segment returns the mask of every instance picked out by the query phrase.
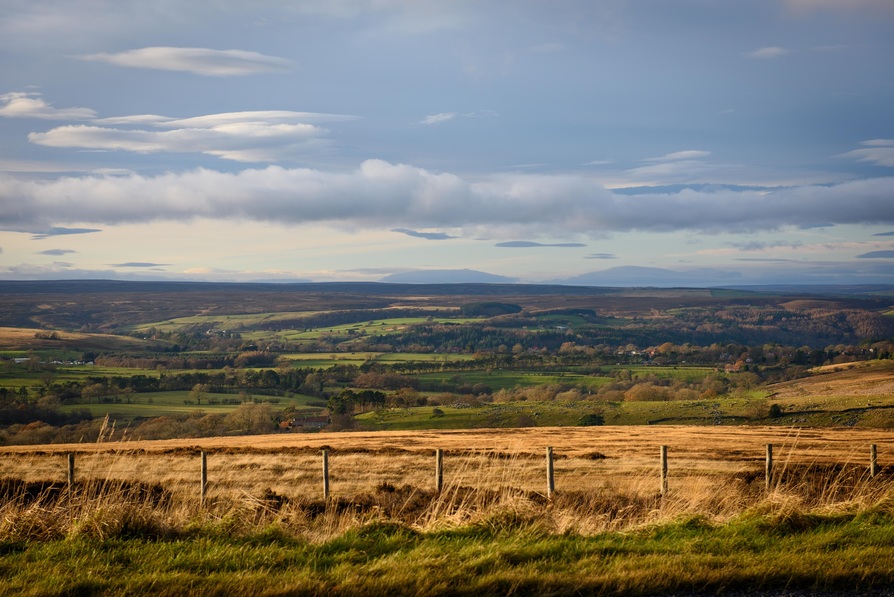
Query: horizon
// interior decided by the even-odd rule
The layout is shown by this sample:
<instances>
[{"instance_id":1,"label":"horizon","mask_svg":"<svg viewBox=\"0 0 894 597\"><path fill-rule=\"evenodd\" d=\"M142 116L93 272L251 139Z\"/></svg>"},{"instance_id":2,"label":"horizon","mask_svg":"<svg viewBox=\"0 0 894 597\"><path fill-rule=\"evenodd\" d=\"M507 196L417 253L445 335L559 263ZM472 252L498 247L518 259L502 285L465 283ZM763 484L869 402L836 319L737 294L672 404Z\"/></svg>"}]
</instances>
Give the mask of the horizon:
<instances>
[{"instance_id":1,"label":"horizon","mask_svg":"<svg viewBox=\"0 0 894 597\"><path fill-rule=\"evenodd\" d=\"M517 3L419 0L264 3L116 2L101 6L86 0L9 0L0 14L0 240L0 280L87 280L235 282L362 282L559 284L576 286L717 288L759 286L885 285L894 283L894 151L894 4L881 0L771 0L658 4L636 0L533 0Z\"/></svg>"}]
</instances>

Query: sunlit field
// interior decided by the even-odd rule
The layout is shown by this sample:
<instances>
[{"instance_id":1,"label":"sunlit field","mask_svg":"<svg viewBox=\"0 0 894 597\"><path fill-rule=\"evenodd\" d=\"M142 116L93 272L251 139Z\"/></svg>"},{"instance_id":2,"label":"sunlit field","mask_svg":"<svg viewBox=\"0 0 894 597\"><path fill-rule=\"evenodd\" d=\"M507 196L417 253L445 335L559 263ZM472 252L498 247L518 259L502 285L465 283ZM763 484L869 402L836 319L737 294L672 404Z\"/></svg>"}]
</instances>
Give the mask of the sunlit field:
<instances>
[{"instance_id":1,"label":"sunlit field","mask_svg":"<svg viewBox=\"0 0 894 597\"><path fill-rule=\"evenodd\" d=\"M844 465L868 469L870 444L876 444L881 465L894 461L894 431L764 428L610 427L592 428L548 428L504 430L300 434L162 441L7 447L1 450L0 475L32 481L65 480L67 468L66 453L75 452L78 479L116 479L161 485L167 489L190 494L197 492L201 450L207 452L209 496L259 495L269 490L283 496L302 497L322 495L321 450L328 449L331 495L348 499L386 484L412 486L423 490L434 489L435 449L444 449L444 482L448 485L492 491L512 490L546 494L545 450L553 447L556 491L597 492L608 490L647 496L655 494L659 486L659 445L669 447L669 485L674 495L694 497L696 493L716 494L728 491L731 478L750 479L763 475L766 444L774 444L777 471Z\"/></svg>"}]
</instances>

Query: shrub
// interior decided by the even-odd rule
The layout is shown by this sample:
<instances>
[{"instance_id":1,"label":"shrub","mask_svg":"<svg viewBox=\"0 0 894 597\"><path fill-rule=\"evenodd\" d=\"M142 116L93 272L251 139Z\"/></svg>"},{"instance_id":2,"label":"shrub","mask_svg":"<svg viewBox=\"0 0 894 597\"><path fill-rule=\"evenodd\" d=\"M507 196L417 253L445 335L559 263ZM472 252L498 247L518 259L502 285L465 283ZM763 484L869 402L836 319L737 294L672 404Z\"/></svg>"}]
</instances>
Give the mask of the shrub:
<instances>
[{"instance_id":1,"label":"shrub","mask_svg":"<svg viewBox=\"0 0 894 597\"><path fill-rule=\"evenodd\" d=\"M580 418L578 422L578 426L600 426L604 425L604 416L599 413L590 413Z\"/></svg>"}]
</instances>

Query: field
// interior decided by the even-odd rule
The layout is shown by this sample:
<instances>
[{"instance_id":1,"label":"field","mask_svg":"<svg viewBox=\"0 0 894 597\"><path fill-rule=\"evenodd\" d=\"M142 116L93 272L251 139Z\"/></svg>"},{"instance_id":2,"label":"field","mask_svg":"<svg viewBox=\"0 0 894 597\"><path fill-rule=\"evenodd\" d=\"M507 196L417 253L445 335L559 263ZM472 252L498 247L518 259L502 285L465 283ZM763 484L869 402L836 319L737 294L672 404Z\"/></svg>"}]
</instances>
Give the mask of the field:
<instances>
[{"instance_id":1,"label":"field","mask_svg":"<svg viewBox=\"0 0 894 597\"><path fill-rule=\"evenodd\" d=\"M21 492L0 504L0 589L34 596L50 592L131 593L151 590L155 594L246 592L250 594L543 594L696 594L806 591L824 596L838 590L881 591L894 580L889 563L894 551L894 433L881 431L659 427L607 427L586 429L559 429L323 434L4 448L0 459L4 490ZM669 445L669 491L659 497L659 445ZM764 488L765 444L774 443L777 462L772 486ZM199 500L199 450L208 452L208 491L204 505ZM555 493L547 500L545 447L554 447ZM75 494L65 497L66 458L73 451L77 462ZM444 489L434 492L434 448L444 448ZM869 443L878 444L881 472L871 480L868 474ZM323 500L321 450L328 449L331 494ZM43 496L29 498L10 478L24 479Z\"/></svg>"},{"instance_id":2,"label":"field","mask_svg":"<svg viewBox=\"0 0 894 597\"><path fill-rule=\"evenodd\" d=\"M434 449L446 451L450 483L490 490L505 489L507 482L522 491L543 492L545 475L542 463L547 446L555 450L557 487L588 491L631 485L649 495L658 487L657 473L659 445L669 446L672 484L680 494L691 483L703 486L710 478L720 484L710 490L719 490L731 475L762 472L766 443L776 444L776 460L790 466L825 466L835 464L868 464L869 444L877 444L882 463L894 461L894 431L869 430L714 427L702 428L685 426L631 427L608 426L592 428L547 428L504 430L327 433L204 438L200 439L7 447L1 449L0 474L32 481L65 478L64 453L77 452L82 476L112 477L188 490L195 483L199 450L210 456L209 473L213 495L260 494L265 488L295 497L318 489L320 450L331 450L332 495L349 498L387 483L425 488L431 486Z\"/></svg>"}]
</instances>

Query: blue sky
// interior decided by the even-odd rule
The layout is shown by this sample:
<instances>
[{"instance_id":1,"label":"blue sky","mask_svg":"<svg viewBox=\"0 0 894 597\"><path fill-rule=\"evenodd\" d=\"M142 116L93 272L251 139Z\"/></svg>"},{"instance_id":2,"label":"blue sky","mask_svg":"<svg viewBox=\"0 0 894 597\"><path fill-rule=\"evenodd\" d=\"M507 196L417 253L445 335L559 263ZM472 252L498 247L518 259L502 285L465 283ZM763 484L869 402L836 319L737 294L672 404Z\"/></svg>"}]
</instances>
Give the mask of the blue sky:
<instances>
[{"instance_id":1,"label":"blue sky","mask_svg":"<svg viewBox=\"0 0 894 597\"><path fill-rule=\"evenodd\" d=\"M894 283L894 3L889 0L516 0L173 1L5 0L0 7L0 279L92 278L223 280L386 280L447 270L474 270L517 281L626 285L727 285L775 283Z\"/></svg>"}]
</instances>

